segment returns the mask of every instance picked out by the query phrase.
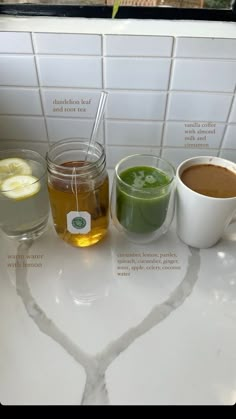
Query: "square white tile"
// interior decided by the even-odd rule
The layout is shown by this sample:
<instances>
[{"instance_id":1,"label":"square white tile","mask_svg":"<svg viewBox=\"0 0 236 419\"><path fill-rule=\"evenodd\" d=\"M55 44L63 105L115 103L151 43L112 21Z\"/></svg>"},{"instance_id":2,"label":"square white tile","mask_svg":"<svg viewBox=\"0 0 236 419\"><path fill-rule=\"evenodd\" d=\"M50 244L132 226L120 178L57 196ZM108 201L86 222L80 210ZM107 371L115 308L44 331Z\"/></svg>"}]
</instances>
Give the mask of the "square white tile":
<instances>
[{"instance_id":1,"label":"square white tile","mask_svg":"<svg viewBox=\"0 0 236 419\"><path fill-rule=\"evenodd\" d=\"M160 156L160 148L154 147L127 147L107 146L106 148L107 162L107 167L113 169L120 160L131 155L136 154L148 154Z\"/></svg>"},{"instance_id":2,"label":"square white tile","mask_svg":"<svg viewBox=\"0 0 236 419\"><path fill-rule=\"evenodd\" d=\"M65 54L96 55L101 55L101 35L79 34L74 34L52 33L33 33L33 40L34 44L35 52L39 54Z\"/></svg>"},{"instance_id":3,"label":"square white tile","mask_svg":"<svg viewBox=\"0 0 236 419\"><path fill-rule=\"evenodd\" d=\"M213 122L193 122L185 121L183 122L166 122L165 127L163 141L163 146L184 147L188 147L217 148L219 147L224 133L225 125Z\"/></svg>"},{"instance_id":4,"label":"square white tile","mask_svg":"<svg viewBox=\"0 0 236 419\"><path fill-rule=\"evenodd\" d=\"M167 112L167 120L200 121L204 121L225 122L228 116L229 111L232 99L231 95L211 93L200 93L174 92L169 95L169 100Z\"/></svg>"},{"instance_id":5,"label":"square white tile","mask_svg":"<svg viewBox=\"0 0 236 419\"><path fill-rule=\"evenodd\" d=\"M208 149L197 149L197 150L181 148L163 148L162 155L162 157L169 161L176 169L180 163L189 158L197 156L217 156L218 150Z\"/></svg>"},{"instance_id":6,"label":"square white tile","mask_svg":"<svg viewBox=\"0 0 236 419\"><path fill-rule=\"evenodd\" d=\"M47 135L45 125L44 118L40 117L6 116L0 116L0 139L7 140L16 140L39 141L47 141Z\"/></svg>"},{"instance_id":7,"label":"square white tile","mask_svg":"<svg viewBox=\"0 0 236 419\"><path fill-rule=\"evenodd\" d=\"M219 92L234 92L235 86L236 62L232 61L201 60L195 59L193 60L189 59L175 59L173 65L172 72L171 89L176 90L210 91Z\"/></svg>"},{"instance_id":8,"label":"square white tile","mask_svg":"<svg viewBox=\"0 0 236 419\"><path fill-rule=\"evenodd\" d=\"M211 58L223 58L236 59L236 39L205 38L201 38L177 37L176 40L175 47L174 56L183 57L188 57Z\"/></svg>"},{"instance_id":9,"label":"square white tile","mask_svg":"<svg viewBox=\"0 0 236 419\"><path fill-rule=\"evenodd\" d=\"M82 138L86 139L89 138L92 132L94 121L89 119L85 120L79 119L80 120L69 118L50 118L50 117L46 119L49 139L50 142L53 142L68 138ZM104 142L104 134L103 123L101 123L98 134L98 141L102 143Z\"/></svg>"},{"instance_id":10,"label":"square white tile","mask_svg":"<svg viewBox=\"0 0 236 419\"><path fill-rule=\"evenodd\" d=\"M229 118L229 122L236 123L236 96L234 96L234 99L232 107Z\"/></svg>"},{"instance_id":11,"label":"square white tile","mask_svg":"<svg viewBox=\"0 0 236 419\"><path fill-rule=\"evenodd\" d=\"M224 142L223 140L222 148L225 148L236 149L236 125L228 125L226 129L226 131L224 137Z\"/></svg>"},{"instance_id":12,"label":"square white tile","mask_svg":"<svg viewBox=\"0 0 236 419\"><path fill-rule=\"evenodd\" d=\"M91 88L102 88L102 65L101 58L82 57L50 56L37 56L37 62L40 81L41 86L50 87L68 87Z\"/></svg>"},{"instance_id":13,"label":"square white tile","mask_svg":"<svg viewBox=\"0 0 236 419\"><path fill-rule=\"evenodd\" d=\"M28 88L27 89L12 87L13 88L8 88L0 87L0 114L7 114L30 115L42 115L42 111L40 97L38 89L34 89Z\"/></svg>"},{"instance_id":14,"label":"square white tile","mask_svg":"<svg viewBox=\"0 0 236 419\"><path fill-rule=\"evenodd\" d=\"M220 157L221 157L228 160L236 163L236 149L232 150L226 150L222 149L220 153Z\"/></svg>"},{"instance_id":15,"label":"square white tile","mask_svg":"<svg viewBox=\"0 0 236 419\"><path fill-rule=\"evenodd\" d=\"M43 104L45 115L59 117L91 118L95 118L96 113L100 97L100 92L96 91L77 90L75 89L71 90L67 89L42 89Z\"/></svg>"},{"instance_id":16,"label":"square white tile","mask_svg":"<svg viewBox=\"0 0 236 419\"><path fill-rule=\"evenodd\" d=\"M43 156L44 158L49 148L49 144L46 142L33 141L9 140L8 141L0 140L0 150L15 149L19 148L21 149L32 150L37 152Z\"/></svg>"},{"instance_id":17,"label":"square white tile","mask_svg":"<svg viewBox=\"0 0 236 419\"><path fill-rule=\"evenodd\" d=\"M0 85L4 85L25 86L30 86L34 87L38 85L35 64L33 56L13 55L0 55Z\"/></svg>"},{"instance_id":18,"label":"square white tile","mask_svg":"<svg viewBox=\"0 0 236 419\"><path fill-rule=\"evenodd\" d=\"M170 59L154 58L104 58L105 70L105 88L134 89L147 89L158 90L156 89L164 90L168 88L170 65Z\"/></svg>"},{"instance_id":19,"label":"square white tile","mask_svg":"<svg viewBox=\"0 0 236 419\"><path fill-rule=\"evenodd\" d=\"M144 36L122 35L108 35L104 37L104 48L106 56L143 56L141 57L150 56L168 57L172 55L171 54L173 41L173 37L149 36Z\"/></svg>"},{"instance_id":20,"label":"square white tile","mask_svg":"<svg viewBox=\"0 0 236 419\"><path fill-rule=\"evenodd\" d=\"M7 32L0 32L0 53L21 53L25 54L30 53L28 54L33 53L31 38L30 33L24 32L9 32L5 31Z\"/></svg>"},{"instance_id":21,"label":"square white tile","mask_svg":"<svg viewBox=\"0 0 236 419\"><path fill-rule=\"evenodd\" d=\"M106 141L108 145L118 145L141 146L159 146L161 142L163 124L158 122L122 121L111 121L107 120L106 123Z\"/></svg>"},{"instance_id":22,"label":"square white tile","mask_svg":"<svg viewBox=\"0 0 236 419\"><path fill-rule=\"evenodd\" d=\"M122 119L153 120L163 120L165 112L166 100L167 96L166 93L150 92L117 92L109 91L108 99L106 107L106 118Z\"/></svg>"}]
</instances>

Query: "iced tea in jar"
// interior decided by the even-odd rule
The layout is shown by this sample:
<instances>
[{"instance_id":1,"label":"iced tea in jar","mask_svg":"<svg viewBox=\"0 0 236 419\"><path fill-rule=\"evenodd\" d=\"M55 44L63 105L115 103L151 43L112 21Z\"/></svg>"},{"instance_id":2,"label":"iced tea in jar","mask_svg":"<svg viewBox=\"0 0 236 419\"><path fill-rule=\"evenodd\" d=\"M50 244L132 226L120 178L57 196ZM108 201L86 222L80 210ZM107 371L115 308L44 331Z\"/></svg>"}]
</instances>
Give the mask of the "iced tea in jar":
<instances>
[{"instance_id":1,"label":"iced tea in jar","mask_svg":"<svg viewBox=\"0 0 236 419\"><path fill-rule=\"evenodd\" d=\"M107 233L109 221L109 186L108 175L106 169L106 158L103 146L99 143L95 142L89 146L89 141L76 139L68 139L56 143L52 146L47 154L48 180L48 186L50 202L55 229L57 233L63 240L72 245L78 247L86 247L94 244L100 241Z\"/></svg>"}]
</instances>

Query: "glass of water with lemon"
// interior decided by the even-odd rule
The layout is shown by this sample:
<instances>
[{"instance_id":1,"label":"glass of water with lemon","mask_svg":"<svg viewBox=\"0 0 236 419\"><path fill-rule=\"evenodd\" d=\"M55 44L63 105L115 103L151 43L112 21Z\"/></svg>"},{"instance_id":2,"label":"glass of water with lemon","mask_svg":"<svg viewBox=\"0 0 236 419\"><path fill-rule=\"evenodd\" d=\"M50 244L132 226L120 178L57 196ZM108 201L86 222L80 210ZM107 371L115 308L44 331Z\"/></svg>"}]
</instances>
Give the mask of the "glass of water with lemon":
<instances>
[{"instance_id":1,"label":"glass of water with lemon","mask_svg":"<svg viewBox=\"0 0 236 419\"><path fill-rule=\"evenodd\" d=\"M37 238L46 230L49 216L49 204L47 188L47 177L46 162L44 158L36 152L29 150L10 150L0 151L0 228L8 237L20 240L24 240Z\"/></svg>"}]
</instances>

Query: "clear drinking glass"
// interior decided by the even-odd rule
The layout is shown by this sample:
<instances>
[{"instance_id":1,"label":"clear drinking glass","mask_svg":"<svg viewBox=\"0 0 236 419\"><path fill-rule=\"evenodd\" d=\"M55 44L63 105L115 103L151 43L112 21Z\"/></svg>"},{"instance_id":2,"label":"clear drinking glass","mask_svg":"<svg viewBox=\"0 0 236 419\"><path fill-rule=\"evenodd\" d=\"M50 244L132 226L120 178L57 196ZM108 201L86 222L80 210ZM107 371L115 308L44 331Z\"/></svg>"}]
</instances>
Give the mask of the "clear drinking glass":
<instances>
[{"instance_id":1,"label":"clear drinking glass","mask_svg":"<svg viewBox=\"0 0 236 419\"><path fill-rule=\"evenodd\" d=\"M47 187L47 179L46 160L39 154L31 150L16 149L0 151L0 228L8 237L20 240L24 240L37 238L46 230L49 216L49 203Z\"/></svg>"},{"instance_id":2,"label":"clear drinking glass","mask_svg":"<svg viewBox=\"0 0 236 419\"><path fill-rule=\"evenodd\" d=\"M78 138L63 140L56 143L51 147L47 155L48 171L48 184L50 200L55 229L57 233L63 240L72 245L78 247L86 247L94 244L100 241L107 233L109 221L109 190L108 175L106 169L106 160L105 151L102 145L97 142L89 145L89 140L83 140Z\"/></svg>"},{"instance_id":3,"label":"clear drinking glass","mask_svg":"<svg viewBox=\"0 0 236 419\"><path fill-rule=\"evenodd\" d=\"M111 215L116 228L121 232L131 241L138 243L148 243L158 238L167 231L172 221L174 213L175 172L174 168L168 161L153 155L138 154L126 157L118 163L115 169L112 191L111 202Z\"/></svg>"}]
</instances>

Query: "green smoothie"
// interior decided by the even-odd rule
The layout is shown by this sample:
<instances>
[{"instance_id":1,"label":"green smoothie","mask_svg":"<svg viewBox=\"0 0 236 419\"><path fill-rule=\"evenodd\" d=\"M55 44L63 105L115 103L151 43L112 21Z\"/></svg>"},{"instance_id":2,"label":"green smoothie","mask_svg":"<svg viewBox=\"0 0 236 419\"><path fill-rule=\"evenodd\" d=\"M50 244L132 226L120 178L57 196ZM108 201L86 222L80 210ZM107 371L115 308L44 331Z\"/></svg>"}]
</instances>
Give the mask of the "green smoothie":
<instances>
[{"instance_id":1,"label":"green smoothie","mask_svg":"<svg viewBox=\"0 0 236 419\"><path fill-rule=\"evenodd\" d=\"M139 233L144 234L151 233L160 228L164 222L166 217L170 195L170 192L168 186L172 179L165 173L155 167L141 166L137 166L126 169L119 174L120 179L124 182L118 181L117 184L117 198L116 205L117 217L121 225L127 230L133 233Z\"/></svg>"}]
</instances>

